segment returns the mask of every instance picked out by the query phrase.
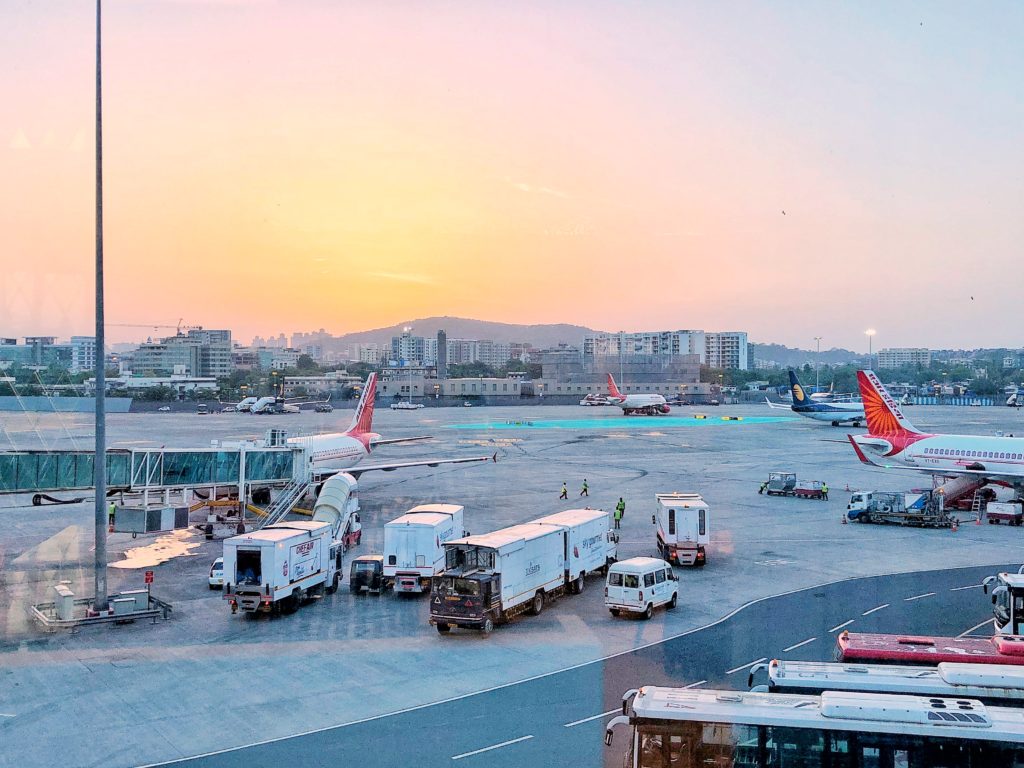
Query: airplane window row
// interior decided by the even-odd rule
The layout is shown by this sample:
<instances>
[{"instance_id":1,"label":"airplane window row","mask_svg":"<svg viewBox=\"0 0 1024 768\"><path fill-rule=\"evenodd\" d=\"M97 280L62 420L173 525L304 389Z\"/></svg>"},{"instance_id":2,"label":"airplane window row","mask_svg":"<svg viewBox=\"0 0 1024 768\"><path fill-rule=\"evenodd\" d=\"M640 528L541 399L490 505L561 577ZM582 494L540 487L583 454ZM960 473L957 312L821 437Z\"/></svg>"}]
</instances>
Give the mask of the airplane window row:
<instances>
[{"instance_id":1,"label":"airplane window row","mask_svg":"<svg viewBox=\"0 0 1024 768\"><path fill-rule=\"evenodd\" d=\"M927 448L925 452L929 455L937 455L960 456L977 458L1004 459L1019 460L1024 458L1024 454L988 451L966 450L960 450L937 448Z\"/></svg>"}]
</instances>

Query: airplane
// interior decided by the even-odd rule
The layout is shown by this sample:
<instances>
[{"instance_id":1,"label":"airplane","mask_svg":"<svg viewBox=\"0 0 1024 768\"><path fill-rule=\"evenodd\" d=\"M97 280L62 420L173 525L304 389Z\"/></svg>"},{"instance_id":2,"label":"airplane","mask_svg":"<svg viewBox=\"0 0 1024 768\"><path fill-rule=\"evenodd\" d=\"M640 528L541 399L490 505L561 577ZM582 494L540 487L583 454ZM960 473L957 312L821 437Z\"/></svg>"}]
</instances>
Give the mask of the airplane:
<instances>
[{"instance_id":1,"label":"airplane","mask_svg":"<svg viewBox=\"0 0 1024 768\"><path fill-rule=\"evenodd\" d=\"M395 463L356 466L378 446L427 440L430 436L385 439L371 430L376 392L377 373L371 373L364 387L354 415L348 428L343 432L289 438L285 441L289 446L305 448L311 467L311 474L317 483L334 474L345 472L355 478L367 471L392 471L396 469L422 466L435 467L444 464L453 464L495 461L497 455L440 459L429 459Z\"/></svg>"},{"instance_id":2,"label":"airplane","mask_svg":"<svg viewBox=\"0 0 1024 768\"><path fill-rule=\"evenodd\" d=\"M258 403L258 398L249 396L239 402L233 404L231 403L223 404L225 411L230 410L238 412L249 412L254 404Z\"/></svg>"},{"instance_id":3,"label":"airplane","mask_svg":"<svg viewBox=\"0 0 1024 768\"><path fill-rule=\"evenodd\" d=\"M287 399L281 396L265 396L257 400L250 408L250 412L256 414L263 414L300 413L303 405L315 406L329 403L330 396L325 400L310 400L303 398L291 398Z\"/></svg>"},{"instance_id":4,"label":"airplane","mask_svg":"<svg viewBox=\"0 0 1024 768\"><path fill-rule=\"evenodd\" d=\"M790 370L789 374L792 397L792 405L788 407L782 404L772 403L766 396L766 402L770 408L784 410L788 409L802 416L818 421L829 422L834 426L839 426L845 423L851 423L855 426L861 426L865 420L865 414L863 404L858 402L826 402L816 401L807 396L794 371Z\"/></svg>"},{"instance_id":5,"label":"airplane","mask_svg":"<svg viewBox=\"0 0 1024 768\"><path fill-rule=\"evenodd\" d=\"M1018 391L1010 394L1005 403L1005 405L1009 407L1020 408L1024 405L1024 400L1020 396L1020 392Z\"/></svg>"},{"instance_id":6,"label":"airplane","mask_svg":"<svg viewBox=\"0 0 1024 768\"><path fill-rule=\"evenodd\" d=\"M623 410L624 415L642 414L647 415L668 414L671 409L662 395L653 393L624 395L620 392L611 373L607 373L607 379L610 403L616 405Z\"/></svg>"},{"instance_id":7,"label":"airplane","mask_svg":"<svg viewBox=\"0 0 1024 768\"><path fill-rule=\"evenodd\" d=\"M989 482L1012 486L1024 491L1024 438L923 433L911 424L873 371L866 370L857 372L868 428L868 434L847 436L859 459L866 464L889 468L904 468L969 481L979 487Z\"/></svg>"}]
</instances>

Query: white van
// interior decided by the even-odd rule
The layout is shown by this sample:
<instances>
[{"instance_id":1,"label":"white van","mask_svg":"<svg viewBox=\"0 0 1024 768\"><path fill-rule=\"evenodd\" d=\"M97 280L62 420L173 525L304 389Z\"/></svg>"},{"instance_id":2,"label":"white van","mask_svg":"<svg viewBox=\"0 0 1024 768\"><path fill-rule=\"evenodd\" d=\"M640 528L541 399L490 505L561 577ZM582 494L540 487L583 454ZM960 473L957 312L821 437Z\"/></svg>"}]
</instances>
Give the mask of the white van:
<instances>
[{"instance_id":1,"label":"white van","mask_svg":"<svg viewBox=\"0 0 1024 768\"><path fill-rule=\"evenodd\" d=\"M637 557L613 563L609 568L606 580L605 603L613 617L623 612L640 614L646 619L650 619L655 608L664 605L669 609L675 608L678 597L678 581L670 564L661 559L645 557Z\"/></svg>"}]
</instances>

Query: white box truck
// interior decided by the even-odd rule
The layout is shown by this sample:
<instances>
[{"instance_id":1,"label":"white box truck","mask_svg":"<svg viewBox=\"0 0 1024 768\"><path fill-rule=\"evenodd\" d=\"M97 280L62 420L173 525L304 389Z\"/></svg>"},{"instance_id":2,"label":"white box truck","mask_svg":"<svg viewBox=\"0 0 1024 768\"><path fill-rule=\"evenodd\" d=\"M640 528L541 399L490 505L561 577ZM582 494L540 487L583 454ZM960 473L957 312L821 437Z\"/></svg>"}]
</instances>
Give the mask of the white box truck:
<instances>
[{"instance_id":1,"label":"white box truck","mask_svg":"<svg viewBox=\"0 0 1024 768\"><path fill-rule=\"evenodd\" d=\"M666 493L656 495L657 508L652 520L657 528L657 543L659 555L666 561L680 565L702 566L706 564L706 548L710 540L709 510L707 505L698 493Z\"/></svg>"},{"instance_id":2,"label":"white box truck","mask_svg":"<svg viewBox=\"0 0 1024 768\"><path fill-rule=\"evenodd\" d=\"M385 525L383 553L384 557L383 574L386 584L397 592L414 593L429 591L432 577L444 570L445 560L444 543L453 539L463 537L466 533L463 526L464 506L451 504L427 504L412 508L407 513Z\"/></svg>"},{"instance_id":3,"label":"white box truck","mask_svg":"<svg viewBox=\"0 0 1024 768\"><path fill-rule=\"evenodd\" d=\"M610 516L602 510L581 509L564 511L536 519L533 523L560 526L567 531L565 551L565 580L571 592L577 594L583 591L587 574L606 573L608 566L616 561L618 536L611 528Z\"/></svg>"},{"instance_id":4,"label":"white box truck","mask_svg":"<svg viewBox=\"0 0 1024 768\"><path fill-rule=\"evenodd\" d=\"M232 611L276 613L294 611L304 600L336 592L342 577L343 543L333 537L331 524L319 521L290 521L269 525L259 530L226 539L224 543L223 566L224 572L224 598L230 602Z\"/></svg>"},{"instance_id":5,"label":"white box truck","mask_svg":"<svg viewBox=\"0 0 1024 768\"><path fill-rule=\"evenodd\" d=\"M453 626L478 629L487 634L493 629L494 623L505 621L523 612L540 613L547 599L556 596L565 590L565 551L568 532L563 526L527 523L486 534L458 538L445 544L446 556L445 571L432 579L430 620L443 635Z\"/></svg>"}]
</instances>

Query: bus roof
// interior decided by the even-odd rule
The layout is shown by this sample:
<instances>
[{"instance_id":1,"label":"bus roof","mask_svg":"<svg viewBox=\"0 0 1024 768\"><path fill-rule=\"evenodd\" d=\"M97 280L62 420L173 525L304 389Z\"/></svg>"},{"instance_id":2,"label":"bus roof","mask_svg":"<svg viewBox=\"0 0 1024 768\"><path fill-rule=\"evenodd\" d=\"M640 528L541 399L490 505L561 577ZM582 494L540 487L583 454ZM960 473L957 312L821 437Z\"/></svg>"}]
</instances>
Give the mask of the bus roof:
<instances>
[{"instance_id":1,"label":"bus roof","mask_svg":"<svg viewBox=\"0 0 1024 768\"><path fill-rule=\"evenodd\" d=\"M935 736L998 741L1024 744L1024 722L1019 709L986 706L977 700L928 698L915 696L839 691L828 691L820 695L751 693L644 686L632 701L632 722L684 721L776 726L816 729Z\"/></svg>"},{"instance_id":2,"label":"bus roof","mask_svg":"<svg viewBox=\"0 0 1024 768\"><path fill-rule=\"evenodd\" d=\"M851 633L845 630L837 637L837 647L842 661L902 662L933 665L943 662L968 662L984 664L1001 664L1024 665L1024 637L1005 635L989 638L967 637L958 638L862 633Z\"/></svg>"}]
</instances>

